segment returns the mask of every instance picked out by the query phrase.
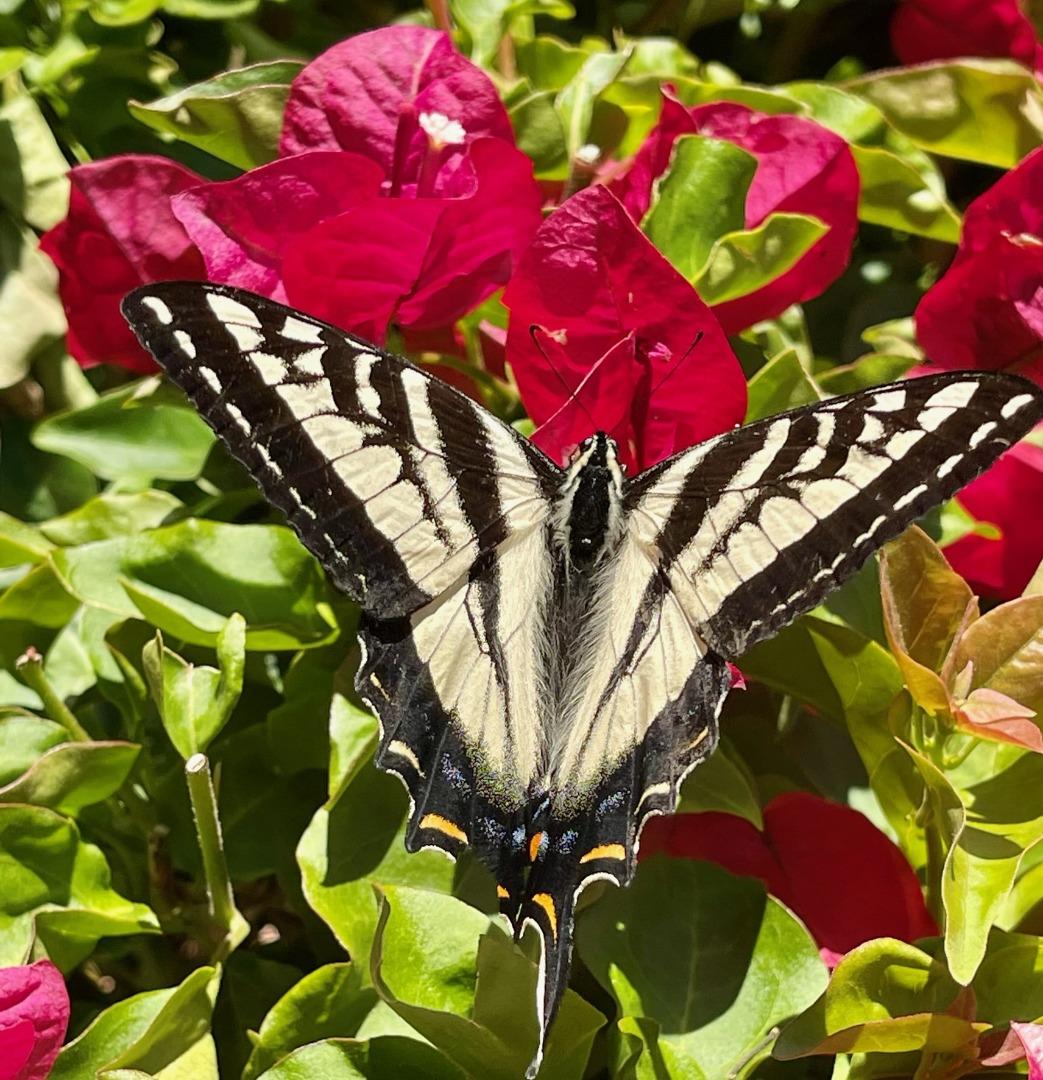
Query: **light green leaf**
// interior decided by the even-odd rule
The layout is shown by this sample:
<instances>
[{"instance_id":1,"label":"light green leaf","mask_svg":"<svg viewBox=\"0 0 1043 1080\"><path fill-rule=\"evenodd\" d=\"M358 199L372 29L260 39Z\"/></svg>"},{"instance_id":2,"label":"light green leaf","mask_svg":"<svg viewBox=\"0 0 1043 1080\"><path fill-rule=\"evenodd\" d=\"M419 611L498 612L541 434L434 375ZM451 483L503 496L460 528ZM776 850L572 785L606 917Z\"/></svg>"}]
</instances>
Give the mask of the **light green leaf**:
<instances>
[{"instance_id":1,"label":"light green leaf","mask_svg":"<svg viewBox=\"0 0 1043 1080\"><path fill-rule=\"evenodd\" d=\"M296 649L326 643L335 637L325 581L319 566L286 527L263 525L234 525L190 518L178 524L130 536L52 551L50 560L65 588L81 602L118 618L145 618L165 633L193 644L213 646L230 616L238 610L247 621L246 646L248 650Z\"/></svg>"},{"instance_id":2,"label":"light green leaf","mask_svg":"<svg viewBox=\"0 0 1043 1080\"><path fill-rule=\"evenodd\" d=\"M77 603L65 588L61 580L47 562L30 570L0 595L0 620L23 620L38 626L57 629L65 625L76 611Z\"/></svg>"},{"instance_id":3,"label":"light green leaf","mask_svg":"<svg viewBox=\"0 0 1043 1080\"><path fill-rule=\"evenodd\" d=\"M688 280L695 281L706 266L712 250L720 238L744 227L746 195L757 166L756 158L729 141L698 135L683 135L674 144L670 166L657 183L651 206L642 224L643 229L655 245Z\"/></svg>"},{"instance_id":4,"label":"light green leaf","mask_svg":"<svg viewBox=\"0 0 1043 1080\"><path fill-rule=\"evenodd\" d=\"M518 147L533 160L537 177L564 179L568 171L568 152L561 118L555 106L555 92L545 90L533 93L512 104L509 113L515 132Z\"/></svg>"},{"instance_id":5,"label":"light green leaf","mask_svg":"<svg viewBox=\"0 0 1043 1080\"><path fill-rule=\"evenodd\" d=\"M848 90L867 99L881 110L891 125L917 145L933 153L1011 169L1030 151L1043 143L1043 89L1030 71L1013 61L974 59L924 64L870 74L846 85Z\"/></svg>"},{"instance_id":6,"label":"light green leaf","mask_svg":"<svg viewBox=\"0 0 1043 1080\"><path fill-rule=\"evenodd\" d=\"M236 612L227 621L217 637L216 647L219 669L189 663L164 646L161 632L144 647L142 659L147 679L165 729L175 747L185 760L198 753L205 753L211 742L226 724L242 693L245 658L245 620Z\"/></svg>"},{"instance_id":7,"label":"light green leaf","mask_svg":"<svg viewBox=\"0 0 1043 1080\"><path fill-rule=\"evenodd\" d=\"M45 559L53 545L43 534L38 527L24 522L6 513L0 512L0 567L18 566L23 563L38 563Z\"/></svg>"},{"instance_id":8,"label":"light green leaf","mask_svg":"<svg viewBox=\"0 0 1043 1080\"><path fill-rule=\"evenodd\" d=\"M57 297L57 271L53 264L37 250L37 240L32 232L0 212L0 323L4 328L4 346L0 353L0 390L12 386L25 378L37 357L65 334L66 322L62 307Z\"/></svg>"},{"instance_id":9,"label":"light green leaf","mask_svg":"<svg viewBox=\"0 0 1043 1080\"><path fill-rule=\"evenodd\" d=\"M311 907L326 923L363 973L368 973L370 952L380 909L372 886L409 885L446 892L453 890L454 865L440 853L428 850L409 855L404 848L404 829L408 798L400 781L376 769L370 760L317 812L301 838L297 851L304 895ZM340 741L335 732L331 740L335 747Z\"/></svg>"},{"instance_id":10,"label":"light green leaf","mask_svg":"<svg viewBox=\"0 0 1043 1080\"><path fill-rule=\"evenodd\" d=\"M595 103L605 90L620 76L628 61L631 52L625 50L618 52L598 52L587 57L579 71L559 93L556 100L556 106L561 117L565 136L567 159L571 162L579 149L589 141Z\"/></svg>"},{"instance_id":11,"label":"light green leaf","mask_svg":"<svg viewBox=\"0 0 1043 1080\"><path fill-rule=\"evenodd\" d=\"M927 186L916 169L890 150L878 147L853 146L852 150L860 176L859 217L865 222L955 244L959 241L961 225L960 215L942 193Z\"/></svg>"},{"instance_id":12,"label":"light green leaf","mask_svg":"<svg viewBox=\"0 0 1043 1080\"><path fill-rule=\"evenodd\" d=\"M192 972L178 987L137 994L111 1006L98 1015L81 1035L62 1048L51 1074L51 1080L86 1080L106 1071L124 1069L172 1080L189 1080L190 1076L203 1080L217 1079L216 1068L206 1067L206 1046L217 977L215 968L201 967ZM175 1070L189 1055L200 1071L181 1075ZM202 1042L204 1047L203 1059L195 1048Z\"/></svg>"},{"instance_id":13,"label":"light green leaf","mask_svg":"<svg viewBox=\"0 0 1043 1080\"><path fill-rule=\"evenodd\" d=\"M469 43L468 53L476 64L487 66L493 61L501 40L517 20L524 20L530 24L533 17L542 16L557 19L571 19L576 11L566 0L451 0L449 7L455 23L463 30Z\"/></svg>"},{"instance_id":14,"label":"light green leaf","mask_svg":"<svg viewBox=\"0 0 1043 1080\"><path fill-rule=\"evenodd\" d=\"M782 1030L773 1054L784 1061L814 1054L836 1054L844 1051L896 1053L924 1049L945 1054L974 1043L978 1032L988 1027L947 1012L960 990L943 965L912 945L883 937L855 948L840 961L823 996L808 1010Z\"/></svg>"},{"instance_id":15,"label":"light green leaf","mask_svg":"<svg viewBox=\"0 0 1043 1080\"><path fill-rule=\"evenodd\" d=\"M23 963L36 932L52 959L66 970L88 955L98 937L126 935L158 930L157 920L146 906L126 900L111 889L109 869L99 848L82 841L75 823L45 807L16 805L0 807L0 966Z\"/></svg>"},{"instance_id":16,"label":"light green leaf","mask_svg":"<svg viewBox=\"0 0 1043 1080\"><path fill-rule=\"evenodd\" d=\"M826 986L826 969L806 928L779 903L766 895L761 882L736 877L709 863L657 856L640 864L636 880L627 890L612 890L580 917L577 940L580 955L601 984L613 994L624 1016L650 1018L660 1026L659 1042L685 1063L691 1062L708 1077L723 1077L742 1067L742 1075L770 1050L772 1028L810 1005Z\"/></svg>"},{"instance_id":17,"label":"light green leaf","mask_svg":"<svg viewBox=\"0 0 1043 1080\"><path fill-rule=\"evenodd\" d=\"M40 231L49 229L64 217L69 198L68 164L34 98L26 92L9 96L0 109L0 205L7 209L15 221L29 225Z\"/></svg>"},{"instance_id":18,"label":"light green leaf","mask_svg":"<svg viewBox=\"0 0 1043 1080\"><path fill-rule=\"evenodd\" d=\"M373 973L378 992L402 1018L470 1076L481 1076L490 1080L517 1080L531 1059L537 1043L536 994L536 968L510 941L501 927L479 911L451 897L412 888L388 886L374 950ZM577 995L567 991L549 1039L541 1075L546 1080L581 1080L587 1063L594 1034L605 1019Z\"/></svg>"},{"instance_id":19,"label":"light green leaf","mask_svg":"<svg viewBox=\"0 0 1043 1080\"><path fill-rule=\"evenodd\" d=\"M414 1038L390 1035L363 1040L349 1039L330 1039L303 1047L290 1054L263 1074L261 1080L376 1080L401 1080L412 1076L426 1080L464 1080L464 1075L433 1047Z\"/></svg>"},{"instance_id":20,"label":"light green leaf","mask_svg":"<svg viewBox=\"0 0 1043 1080\"><path fill-rule=\"evenodd\" d=\"M115 741L68 742L49 749L21 776L0 789L0 803L21 803L52 808L60 813L74 817L85 807L105 799L117 791L126 779L141 748L131 743Z\"/></svg>"},{"instance_id":21,"label":"light green leaf","mask_svg":"<svg viewBox=\"0 0 1043 1080\"><path fill-rule=\"evenodd\" d=\"M805 405L816 403L824 398L815 381L805 368L796 349L789 348L770 359L749 381L746 423Z\"/></svg>"},{"instance_id":22,"label":"light green leaf","mask_svg":"<svg viewBox=\"0 0 1043 1080\"><path fill-rule=\"evenodd\" d=\"M801 260L829 229L824 223L807 215L787 213L772 213L756 228L728 233L715 242L705 267L693 282L703 300L711 305L727 302L754 292L787 272Z\"/></svg>"},{"instance_id":23,"label":"light green leaf","mask_svg":"<svg viewBox=\"0 0 1043 1080\"><path fill-rule=\"evenodd\" d=\"M323 966L307 974L282 997L267 1014L258 1032L250 1058L243 1073L242 1080L253 1080L287 1054L300 1047L326 1038L353 1036L378 999L373 988L365 986L357 967L350 963L336 963Z\"/></svg>"},{"instance_id":24,"label":"light green leaf","mask_svg":"<svg viewBox=\"0 0 1043 1080\"><path fill-rule=\"evenodd\" d=\"M45 540L60 546L74 546L130 533L135 533L159 526L170 514L182 507L181 502L167 491L148 490L131 494L107 492L95 497L69 513L43 523L38 527Z\"/></svg>"},{"instance_id":25,"label":"light green leaf","mask_svg":"<svg viewBox=\"0 0 1043 1080\"><path fill-rule=\"evenodd\" d=\"M295 60L279 60L222 72L214 77L147 104L132 100L128 106L132 115L155 130L173 136L241 169L249 169L273 160L277 157L282 118L291 82L304 66Z\"/></svg>"},{"instance_id":26,"label":"light green leaf","mask_svg":"<svg viewBox=\"0 0 1043 1080\"><path fill-rule=\"evenodd\" d=\"M41 450L64 455L86 466L101 478L133 484L144 484L154 479L192 480L198 477L214 442L213 433L192 408L162 400L158 395L143 399L134 397L139 387L132 384L106 393L92 404L47 418L37 425L32 437L33 444Z\"/></svg>"},{"instance_id":27,"label":"light green leaf","mask_svg":"<svg viewBox=\"0 0 1043 1080\"><path fill-rule=\"evenodd\" d=\"M710 811L729 813L749 821L758 829L763 829L763 819L755 780L744 760L727 739L723 738L716 751L693 771L682 786L677 813L694 813Z\"/></svg>"},{"instance_id":28,"label":"light green leaf","mask_svg":"<svg viewBox=\"0 0 1043 1080\"><path fill-rule=\"evenodd\" d=\"M14 709L1 709L0 714L0 784L6 784L22 775L42 755L68 738L67 732L60 724L35 716L30 713Z\"/></svg>"},{"instance_id":29,"label":"light green leaf","mask_svg":"<svg viewBox=\"0 0 1043 1080\"><path fill-rule=\"evenodd\" d=\"M911 368L915 361L907 356L876 352L866 354L850 364L839 366L817 374L816 380L823 390L833 395L851 393L897 380Z\"/></svg>"}]
</instances>

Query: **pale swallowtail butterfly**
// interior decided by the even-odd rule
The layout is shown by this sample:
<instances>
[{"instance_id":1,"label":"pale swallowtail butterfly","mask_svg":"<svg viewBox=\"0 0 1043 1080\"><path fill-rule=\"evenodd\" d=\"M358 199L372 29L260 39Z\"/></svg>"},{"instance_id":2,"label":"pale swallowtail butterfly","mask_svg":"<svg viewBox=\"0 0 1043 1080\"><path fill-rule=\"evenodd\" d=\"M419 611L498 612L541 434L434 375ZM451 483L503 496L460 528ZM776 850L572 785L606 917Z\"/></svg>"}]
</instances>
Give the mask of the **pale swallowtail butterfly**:
<instances>
[{"instance_id":1,"label":"pale swallowtail butterfly","mask_svg":"<svg viewBox=\"0 0 1043 1080\"><path fill-rule=\"evenodd\" d=\"M1002 374L959 372L914 379L828 400L726 432L630 478L619 468L611 439L593 433L564 469L474 401L400 357L280 304L234 288L189 282L148 285L128 295L122 310L139 338L281 511L339 588L362 607L357 690L382 724L377 765L403 779L413 801L405 846L438 848L455 857L468 846L495 876L501 906L518 934L531 923L543 938L537 1001L541 1041L529 1075L534 1075L568 976L575 905L583 887L596 880L631 881L642 823L652 814L673 812L681 782L714 748L732 660L821 601L885 542L974 477L1043 418L1043 393L1026 380Z\"/></svg>"}]
</instances>

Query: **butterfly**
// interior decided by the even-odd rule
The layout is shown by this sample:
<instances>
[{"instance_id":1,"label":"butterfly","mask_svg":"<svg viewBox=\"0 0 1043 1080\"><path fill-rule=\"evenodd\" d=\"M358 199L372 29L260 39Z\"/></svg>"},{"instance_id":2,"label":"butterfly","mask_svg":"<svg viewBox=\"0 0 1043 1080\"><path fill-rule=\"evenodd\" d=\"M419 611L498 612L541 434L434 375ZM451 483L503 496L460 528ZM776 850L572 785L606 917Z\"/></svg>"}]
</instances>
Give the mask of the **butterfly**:
<instances>
[{"instance_id":1,"label":"butterfly","mask_svg":"<svg viewBox=\"0 0 1043 1080\"><path fill-rule=\"evenodd\" d=\"M123 313L141 341L280 510L338 587L362 608L357 691L381 722L377 765L401 778L412 797L405 846L472 853L494 874L500 905L518 935L531 924L542 939L536 1004L540 1039L528 1076L534 1076L569 976L575 903L586 886L601 879L625 886L633 876L641 827L650 815L673 812L682 780L717 746L719 714L732 683L728 663L820 602L886 541L972 479L1043 418L1043 392L1015 376L973 371L933 375L834 398L726 432L629 477L610 438L595 431L563 468L476 402L418 367L321 321L246 291L203 282L145 285L123 300Z\"/></svg>"}]
</instances>

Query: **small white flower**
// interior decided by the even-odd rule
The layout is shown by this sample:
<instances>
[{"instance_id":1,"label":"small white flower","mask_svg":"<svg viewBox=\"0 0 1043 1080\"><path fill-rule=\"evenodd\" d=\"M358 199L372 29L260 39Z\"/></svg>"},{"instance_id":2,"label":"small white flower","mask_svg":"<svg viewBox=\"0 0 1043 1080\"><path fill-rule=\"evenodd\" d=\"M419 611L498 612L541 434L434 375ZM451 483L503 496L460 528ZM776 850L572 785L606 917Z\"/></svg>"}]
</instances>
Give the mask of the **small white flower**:
<instances>
[{"instance_id":1,"label":"small white flower","mask_svg":"<svg viewBox=\"0 0 1043 1080\"><path fill-rule=\"evenodd\" d=\"M578 148L575 155L578 162L585 165L591 166L597 163L601 155L601 149L596 144L588 143Z\"/></svg>"},{"instance_id":2,"label":"small white flower","mask_svg":"<svg viewBox=\"0 0 1043 1080\"><path fill-rule=\"evenodd\" d=\"M436 112L422 112L419 117L419 124L421 128L427 135L436 150L446 146L463 144L466 137L466 132L464 128L458 121L450 119L443 114Z\"/></svg>"}]
</instances>

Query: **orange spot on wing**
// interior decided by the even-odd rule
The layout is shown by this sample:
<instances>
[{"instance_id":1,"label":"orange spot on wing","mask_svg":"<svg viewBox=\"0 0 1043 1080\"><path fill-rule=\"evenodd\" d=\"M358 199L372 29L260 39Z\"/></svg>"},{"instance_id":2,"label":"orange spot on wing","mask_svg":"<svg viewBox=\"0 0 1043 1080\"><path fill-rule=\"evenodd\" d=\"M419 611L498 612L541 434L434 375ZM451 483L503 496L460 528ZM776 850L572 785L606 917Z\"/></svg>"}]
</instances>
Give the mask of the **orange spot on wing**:
<instances>
[{"instance_id":1,"label":"orange spot on wing","mask_svg":"<svg viewBox=\"0 0 1043 1080\"><path fill-rule=\"evenodd\" d=\"M540 831L532 835L529 842L529 852L530 862L535 862L542 842L544 837L544 832Z\"/></svg>"},{"instance_id":2,"label":"orange spot on wing","mask_svg":"<svg viewBox=\"0 0 1043 1080\"><path fill-rule=\"evenodd\" d=\"M506 899L510 899L510 894L508 890L501 885L497 885L496 890L498 899L504 900Z\"/></svg>"},{"instance_id":3,"label":"orange spot on wing","mask_svg":"<svg viewBox=\"0 0 1043 1080\"><path fill-rule=\"evenodd\" d=\"M450 820L440 815L434 814L427 814L421 819L419 828L435 830L463 843L468 843L468 836L460 827Z\"/></svg>"},{"instance_id":4,"label":"orange spot on wing","mask_svg":"<svg viewBox=\"0 0 1043 1080\"><path fill-rule=\"evenodd\" d=\"M579 861L581 864L601 859L626 860L626 852L624 846L620 844L607 844L597 846L591 849L581 857Z\"/></svg>"},{"instance_id":5,"label":"orange spot on wing","mask_svg":"<svg viewBox=\"0 0 1043 1080\"><path fill-rule=\"evenodd\" d=\"M550 925L553 936L557 938L557 918L556 909L553 898L548 893L537 893L532 898L532 902L540 907L546 914Z\"/></svg>"}]
</instances>

